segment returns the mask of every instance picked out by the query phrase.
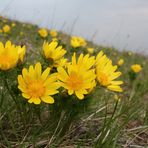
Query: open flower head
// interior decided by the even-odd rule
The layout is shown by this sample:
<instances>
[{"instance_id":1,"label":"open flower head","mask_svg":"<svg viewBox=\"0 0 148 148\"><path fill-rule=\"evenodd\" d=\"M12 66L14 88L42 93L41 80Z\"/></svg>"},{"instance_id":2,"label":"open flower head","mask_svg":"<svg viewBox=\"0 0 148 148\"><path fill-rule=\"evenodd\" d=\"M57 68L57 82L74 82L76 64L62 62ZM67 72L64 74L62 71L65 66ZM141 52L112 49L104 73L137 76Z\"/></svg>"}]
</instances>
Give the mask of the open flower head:
<instances>
[{"instance_id":1,"label":"open flower head","mask_svg":"<svg viewBox=\"0 0 148 148\"><path fill-rule=\"evenodd\" d=\"M71 46L74 48L81 47L85 47L87 43L86 42L82 37L72 36L71 39Z\"/></svg>"},{"instance_id":2,"label":"open flower head","mask_svg":"<svg viewBox=\"0 0 148 148\"><path fill-rule=\"evenodd\" d=\"M135 73L139 73L142 69L141 65L137 64L135 64L131 66L132 71Z\"/></svg>"},{"instance_id":3,"label":"open flower head","mask_svg":"<svg viewBox=\"0 0 148 148\"><path fill-rule=\"evenodd\" d=\"M61 47L63 46L58 46L58 42L54 41L50 42L52 43L44 42L43 47L43 52L47 60L51 61L54 66L58 63L60 62L60 61L66 53L66 50Z\"/></svg>"},{"instance_id":4,"label":"open flower head","mask_svg":"<svg viewBox=\"0 0 148 148\"><path fill-rule=\"evenodd\" d=\"M42 28L38 30L39 35L44 38L46 38L48 36L48 32L47 29L43 28Z\"/></svg>"},{"instance_id":5,"label":"open flower head","mask_svg":"<svg viewBox=\"0 0 148 148\"><path fill-rule=\"evenodd\" d=\"M121 92L123 91L121 87L119 86L124 83L122 82L124 81L118 81L114 79L118 78L121 74L122 73L115 70L117 70L117 66L113 66L112 63L112 61L105 55L104 55L102 51L100 52L99 52L96 58L96 69L97 79L100 85L101 85L108 88L110 90L114 91Z\"/></svg>"},{"instance_id":6,"label":"open flower head","mask_svg":"<svg viewBox=\"0 0 148 148\"><path fill-rule=\"evenodd\" d=\"M4 46L2 42L0 42L0 69L3 70L8 70L16 66L19 58L18 52L17 48L13 45L12 45L10 41L7 41L5 45Z\"/></svg>"},{"instance_id":7,"label":"open flower head","mask_svg":"<svg viewBox=\"0 0 148 148\"><path fill-rule=\"evenodd\" d=\"M9 33L11 29L9 25L4 25L3 28L3 32L5 33Z\"/></svg>"},{"instance_id":8,"label":"open flower head","mask_svg":"<svg viewBox=\"0 0 148 148\"><path fill-rule=\"evenodd\" d=\"M50 35L53 37L57 37L57 31L53 29L51 30L50 31Z\"/></svg>"},{"instance_id":9,"label":"open flower head","mask_svg":"<svg viewBox=\"0 0 148 148\"><path fill-rule=\"evenodd\" d=\"M51 96L58 93L59 84L57 81L57 74L55 73L49 75L50 71L50 68L47 68L42 74L42 68L40 63L37 63L34 68L33 65L30 66L28 71L25 67L22 71L22 75L18 75L18 87L22 92L22 96L27 99L29 103L40 104L41 102L42 101L49 104L53 104L54 102L54 98Z\"/></svg>"},{"instance_id":10,"label":"open flower head","mask_svg":"<svg viewBox=\"0 0 148 148\"><path fill-rule=\"evenodd\" d=\"M75 94L79 100L84 99L84 95L89 93L95 85L95 77L96 79L95 71L90 65L86 67L85 66L87 65L82 65L84 64L79 61L84 61L84 59L87 59L86 63L88 63L89 59L88 58L84 58L87 56L82 57L81 54L78 59L78 63L76 60L76 57L75 52L73 56L72 55L72 60L71 64L68 65L67 68L59 67L57 68L58 72L58 78L60 81L60 85L66 89L67 90L69 95Z\"/></svg>"}]
</instances>

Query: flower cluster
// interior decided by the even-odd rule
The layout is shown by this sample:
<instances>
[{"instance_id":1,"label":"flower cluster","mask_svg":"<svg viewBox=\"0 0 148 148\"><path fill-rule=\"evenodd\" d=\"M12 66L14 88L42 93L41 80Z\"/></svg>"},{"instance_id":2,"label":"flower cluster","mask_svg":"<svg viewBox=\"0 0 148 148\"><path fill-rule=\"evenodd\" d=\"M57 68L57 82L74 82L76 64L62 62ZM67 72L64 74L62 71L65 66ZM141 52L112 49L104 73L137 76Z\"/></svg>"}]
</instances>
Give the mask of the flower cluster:
<instances>
[{"instance_id":1,"label":"flower cluster","mask_svg":"<svg viewBox=\"0 0 148 148\"><path fill-rule=\"evenodd\" d=\"M39 104L43 102L50 104L54 103L54 99L53 95L59 93L59 87L63 88L67 93L69 95L74 95L81 100L94 89L97 84L106 88L113 91L121 92L123 91L120 86L124 82L116 80L122 73L117 71L117 66L113 66L112 62L101 50L96 57L89 54L84 55L84 54L77 55L74 52L70 61L64 57L66 55L66 51L57 41L53 41L49 43L45 41L43 44L43 53L45 61L50 65L48 67L46 64L46 68L42 73L42 66L39 61L35 66L31 65L27 68L23 68L22 74L18 75L18 87L22 93L22 96L27 99L29 103ZM5 47L0 41L0 59L1 57L0 66L0 70L7 70L12 68L16 66L18 62L23 63L26 50L24 45L23 47L13 45L10 41L6 41ZM54 71L50 69L54 67Z\"/></svg>"}]
</instances>

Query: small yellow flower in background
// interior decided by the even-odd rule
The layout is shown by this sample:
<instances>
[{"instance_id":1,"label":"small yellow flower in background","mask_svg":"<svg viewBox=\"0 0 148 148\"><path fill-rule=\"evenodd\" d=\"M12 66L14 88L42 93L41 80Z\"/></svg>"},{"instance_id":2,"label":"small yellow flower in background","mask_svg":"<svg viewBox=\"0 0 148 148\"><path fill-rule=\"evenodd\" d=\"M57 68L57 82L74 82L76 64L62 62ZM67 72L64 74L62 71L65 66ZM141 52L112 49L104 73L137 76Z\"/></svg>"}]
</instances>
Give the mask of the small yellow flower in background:
<instances>
[{"instance_id":1,"label":"small yellow flower in background","mask_svg":"<svg viewBox=\"0 0 148 148\"><path fill-rule=\"evenodd\" d=\"M115 56L118 54L115 52L112 54Z\"/></svg>"},{"instance_id":2,"label":"small yellow flower in background","mask_svg":"<svg viewBox=\"0 0 148 148\"><path fill-rule=\"evenodd\" d=\"M113 66L112 63L112 62L102 51L100 52L99 52L96 58L96 69L97 79L100 84L101 85L108 88L110 90L114 91L121 92L123 91L121 87L119 86L124 83L122 82L124 81L115 81L115 79L119 77L121 74L121 72L117 72L116 69L117 71L117 66Z\"/></svg>"},{"instance_id":3,"label":"small yellow flower in background","mask_svg":"<svg viewBox=\"0 0 148 148\"><path fill-rule=\"evenodd\" d=\"M11 29L9 25L4 25L3 28L3 32L5 33L9 33Z\"/></svg>"},{"instance_id":4,"label":"small yellow flower in background","mask_svg":"<svg viewBox=\"0 0 148 148\"><path fill-rule=\"evenodd\" d=\"M42 74L42 67L40 63L37 63L34 68L31 64L28 70L25 67L22 71L22 75L18 75L18 87L22 92L22 96L27 99L29 103L40 104L41 102L42 101L49 104L53 104L54 102L54 98L51 96L58 93L59 91L57 90L60 86L58 82L57 81L57 74L55 73L49 75L50 71L50 68L45 69L45 70Z\"/></svg>"},{"instance_id":5,"label":"small yellow flower in background","mask_svg":"<svg viewBox=\"0 0 148 148\"><path fill-rule=\"evenodd\" d=\"M86 65L89 63L90 58L87 57L82 55L82 53L79 57L77 62L76 59L76 57L75 52L72 57L72 61L71 64L68 65L67 68L59 67L57 68L58 72L58 78L60 81L61 86L68 90L68 94L70 95L74 94L78 97L77 98L81 100L84 99L84 95L89 93L95 85L95 80L96 76L95 73L95 69L92 69L92 65L91 64L86 67ZM86 63L88 63L84 65L83 66L84 60ZM80 62L83 61L82 63Z\"/></svg>"},{"instance_id":6,"label":"small yellow flower in background","mask_svg":"<svg viewBox=\"0 0 148 148\"><path fill-rule=\"evenodd\" d=\"M43 51L46 58L48 60L51 62L52 62L53 65L57 65L55 64L60 62L60 61L66 53L66 50L61 47L63 46L58 46L58 42L54 41L50 42L52 43L44 42L43 47Z\"/></svg>"},{"instance_id":7,"label":"small yellow flower in background","mask_svg":"<svg viewBox=\"0 0 148 148\"><path fill-rule=\"evenodd\" d=\"M51 39L53 40L51 41L57 41L59 40L55 37Z\"/></svg>"},{"instance_id":8,"label":"small yellow flower in background","mask_svg":"<svg viewBox=\"0 0 148 148\"><path fill-rule=\"evenodd\" d=\"M24 46L22 47L20 46L15 47L17 48L20 62L23 63L25 54L26 54L26 47Z\"/></svg>"},{"instance_id":9,"label":"small yellow flower in background","mask_svg":"<svg viewBox=\"0 0 148 148\"><path fill-rule=\"evenodd\" d=\"M128 55L131 56L132 54L132 52L128 52Z\"/></svg>"},{"instance_id":10,"label":"small yellow flower in background","mask_svg":"<svg viewBox=\"0 0 148 148\"><path fill-rule=\"evenodd\" d=\"M48 36L48 32L47 29L43 28L42 28L38 30L39 35L44 38L46 38Z\"/></svg>"},{"instance_id":11,"label":"small yellow flower in background","mask_svg":"<svg viewBox=\"0 0 148 148\"><path fill-rule=\"evenodd\" d=\"M132 71L136 73L139 73L142 69L141 65L137 64L135 64L131 66Z\"/></svg>"},{"instance_id":12,"label":"small yellow flower in background","mask_svg":"<svg viewBox=\"0 0 148 148\"><path fill-rule=\"evenodd\" d=\"M15 27L16 25L17 24L13 23L12 22L11 27Z\"/></svg>"},{"instance_id":13,"label":"small yellow flower in background","mask_svg":"<svg viewBox=\"0 0 148 148\"><path fill-rule=\"evenodd\" d=\"M7 41L5 45L5 47L1 41L0 44L0 69L3 70L8 70L16 66L18 61L18 59L19 57L17 48L13 45L12 45L10 41Z\"/></svg>"},{"instance_id":14,"label":"small yellow flower in background","mask_svg":"<svg viewBox=\"0 0 148 148\"><path fill-rule=\"evenodd\" d=\"M8 21L5 17L2 21L5 23L9 22Z\"/></svg>"},{"instance_id":15,"label":"small yellow flower in background","mask_svg":"<svg viewBox=\"0 0 148 148\"><path fill-rule=\"evenodd\" d=\"M1 34L3 32L1 28L0 31Z\"/></svg>"},{"instance_id":16,"label":"small yellow flower in background","mask_svg":"<svg viewBox=\"0 0 148 148\"><path fill-rule=\"evenodd\" d=\"M72 36L71 39L71 46L74 48L81 47L85 47L87 43L86 42L82 37Z\"/></svg>"},{"instance_id":17,"label":"small yellow flower in background","mask_svg":"<svg viewBox=\"0 0 148 148\"><path fill-rule=\"evenodd\" d=\"M119 59L117 63L119 66L123 65L124 64L124 60L123 59Z\"/></svg>"},{"instance_id":18,"label":"small yellow flower in background","mask_svg":"<svg viewBox=\"0 0 148 148\"><path fill-rule=\"evenodd\" d=\"M24 34L24 32L20 32L20 36L23 36Z\"/></svg>"},{"instance_id":19,"label":"small yellow flower in background","mask_svg":"<svg viewBox=\"0 0 148 148\"><path fill-rule=\"evenodd\" d=\"M115 94L114 97L115 100L119 102L121 101L121 100L117 94Z\"/></svg>"},{"instance_id":20,"label":"small yellow flower in background","mask_svg":"<svg viewBox=\"0 0 148 148\"><path fill-rule=\"evenodd\" d=\"M87 48L88 53L93 54L94 52L94 48Z\"/></svg>"},{"instance_id":21,"label":"small yellow flower in background","mask_svg":"<svg viewBox=\"0 0 148 148\"><path fill-rule=\"evenodd\" d=\"M50 30L50 35L53 37L57 37L57 31L53 29L54 30Z\"/></svg>"}]
</instances>

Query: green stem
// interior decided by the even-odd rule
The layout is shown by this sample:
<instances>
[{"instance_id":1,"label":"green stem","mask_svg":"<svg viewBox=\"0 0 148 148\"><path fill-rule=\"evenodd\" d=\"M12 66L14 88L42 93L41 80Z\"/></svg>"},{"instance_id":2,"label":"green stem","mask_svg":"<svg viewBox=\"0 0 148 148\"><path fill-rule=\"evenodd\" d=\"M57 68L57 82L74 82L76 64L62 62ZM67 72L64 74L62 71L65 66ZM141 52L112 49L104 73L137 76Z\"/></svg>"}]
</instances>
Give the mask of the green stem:
<instances>
[{"instance_id":1,"label":"green stem","mask_svg":"<svg viewBox=\"0 0 148 148\"><path fill-rule=\"evenodd\" d=\"M16 98L11 89L9 86L7 79L7 75L4 71L3 75L3 79L4 85L8 91L11 97L15 103L18 109L20 109L19 105Z\"/></svg>"}]
</instances>

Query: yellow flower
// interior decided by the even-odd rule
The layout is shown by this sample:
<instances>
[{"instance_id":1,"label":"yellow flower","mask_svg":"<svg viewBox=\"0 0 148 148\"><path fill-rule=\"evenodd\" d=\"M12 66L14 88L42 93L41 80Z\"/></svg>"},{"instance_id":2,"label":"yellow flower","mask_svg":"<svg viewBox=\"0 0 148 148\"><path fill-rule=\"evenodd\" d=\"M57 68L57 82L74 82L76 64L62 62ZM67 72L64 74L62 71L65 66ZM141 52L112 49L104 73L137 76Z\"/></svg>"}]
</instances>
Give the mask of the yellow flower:
<instances>
[{"instance_id":1,"label":"yellow flower","mask_svg":"<svg viewBox=\"0 0 148 148\"><path fill-rule=\"evenodd\" d=\"M69 63L68 60L69 59L63 58L59 60L54 63L53 67L67 67Z\"/></svg>"},{"instance_id":2,"label":"yellow flower","mask_svg":"<svg viewBox=\"0 0 148 148\"><path fill-rule=\"evenodd\" d=\"M123 65L124 64L124 60L123 59L119 59L117 63L119 66Z\"/></svg>"},{"instance_id":3,"label":"yellow flower","mask_svg":"<svg viewBox=\"0 0 148 148\"><path fill-rule=\"evenodd\" d=\"M18 53L19 57L19 59L21 62L22 63L23 63L25 54L26 52L26 47L25 46L21 47L22 46L17 46Z\"/></svg>"},{"instance_id":4,"label":"yellow flower","mask_svg":"<svg viewBox=\"0 0 148 148\"><path fill-rule=\"evenodd\" d=\"M87 48L88 53L93 54L94 52L94 48Z\"/></svg>"},{"instance_id":5,"label":"yellow flower","mask_svg":"<svg viewBox=\"0 0 148 148\"><path fill-rule=\"evenodd\" d=\"M50 34L52 37L56 37L57 35L57 31L55 30L50 30Z\"/></svg>"},{"instance_id":6,"label":"yellow flower","mask_svg":"<svg viewBox=\"0 0 148 148\"><path fill-rule=\"evenodd\" d=\"M141 65L137 64L135 64L131 66L132 71L136 73L139 73L142 69Z\"/></svg>"},{"instance_id":7,"label":"yellow flower","mask_svg":"<svg viewBox=\"0 0 148 148\"><path fill-rule=\"evenodd\" d=\"M122 82L124 81L115 81L115 79L119 77L121 74L121 72L117 72L116 69L117 71L117 66L113 66L112 63L112 62L102 51L100 52L99 52L96 58L96 69L97 79L100 84L101 85L108 88L110 90L114 91L121 92L123 91L121 87L119 86L124 83Z\"/></svg>"},{"instance_id":8,"label":"yellow flower","mask_svg":"<svg viewBox=\"0 0 148 148\"><path fill-rule=\"evenodd\" d=\"M44 38L46 38L48 36L48 32L47 29L43 28L42 28L38 30L39 35Z\"/></svg>"},{"instance_id":9,"label":"yellow flower","mask_svg":"<svg viewBox=\"0 0 148 148\"><path fill-rule=\"evenodd\" d=\"M20 36L23 36L24 34L24 32L20 32Z\"/></svg>"},{"instance_id":10,"label":"yellow flower","mask_svg":"<svg viewBox=\"0 0 148 148\"><path fill-rule=\"evenodd\" d=\"M10 41L7 41L5 45L5 47L1 41L0 44L0 69L3 70L8 70L16 66L18 61L18 59L19 57L17 48L13 45L12 45Z\"/></svg>"},{"instance_id":11,"label":"yellow flower","mask_svg":"<svg viewBox=\"0 0 148 148\"><path fill-rule=\"evenodd\" d=\"M76 60L76 56L74 52L74 55L72 57L72 63L67 66L67 68L59 67L57 68L58 72L58 78L60 81L61 86L68 90L68 94L70 95L75 94L79 100L84 99L84 95L89 93L89 90L93 88L95 85L94 86L96 76L95 73L95 69L92 69L92 65L91 64L87 66L87 65L92 59L89 58L85 56L83 57L82 53L79 57L77 63ZM83 65L84 61L86 62L85 65Z\"/></svg>"},{"instance_id":12,"label":"yellow flower","mask_svg":"<svg viewBox=\"0 0 148 148\"><path fill-rule=\"evenodd\" d=\"M16 46L10 43L12 42L8 41L7 41L5 45L5 47L1 41L0 44L0 69L3 70L8 70L16 66L20 59L21 62L23 62L26 50L25 46L21 47L22 46Z\"/></svg>"},{"instance_id":13,"label":"yellow flower","mask_svg":"<svg viewBox=\"0 0 148 148\"><path fill-rule=\"evenodd\" d=\"M51 39L53 40L51 41L57 41L59 40L55 37Z\"/></svg>"},{"instance_id":14,"label":"yellow flower","mask_svg":"<svg viewBox=\"0 0 148 148\"><path fill-rule=\"evenodd\" d=\"M128 55L131 56L132 54L132 52L128 52Z\"/></svg>"},{"instance_id":15,"label":"yellow flower","mask_svg":"<svg viewBox=\"0 0 148 148\"><path fill-rule=\"evenodd\" d=\"M14 23L12 23L11 26L14 27L17 25Z\"/></svg>"},{"instance_id":16,"label":"yellow flower","mask_svg":"<svg viewBox=\"0 0 148 148\"><path fill-rule=\"evenodd\" d=\"M9 33L11 28L10 27L9 25L4 25L3 28L3 32L5 33Z\"/></svg>"},{"instance_id":17,"label":"yellow flower","mask_svg":"<svg viewBox=\"0 0 148 148\"><path fill-rule=\"evenodd\" d=\"M116 94L114 96L115 101L121 102L119 101L121 101L120 97Z\"/></svg>"},{"instance_id":18,"label":"yellow flower","mask_svg":"<svg viewBox=\"0 0 148 148\"><path fill-rule=\"evenodd\" d=\"M82 37L72 36L71 39L71 46L75 48L80 47L85 47L87 43L86 42Z\"/></svg>"},{"instance_id":19,"label":"yellow flower","mask_svg":"<svg viewBox=\"0 0 148 148\"><path fill-rule=\"evenodd\" d=\"M54 98L51 96L58 93L59 84L57 81L57 75L56 73L52 74L49 75L50 71L50 68L47 68L42 74L42 68L40 63L37 63L34 68L33 65L30 66L28 71L25 67L22 71L22 75L18 75L18 87L22 92L22 96L27 99L29 103L40 104L41 102L42 101L46 103L53 104L54 102Z\"/></svg>"},{"instance_id":20,"label":"yellow flower","mask_svg":"<svg viewBox=\"0 0 148 148\"><path fill-rule=\"evenodd\" d=\"M66 52L66 50L61 47L63 46L58 46L58 42L54 41L50 42L52 43L44 42L43 47L43 51L46 58L47 59L52 62L53 65L58 62L62 59Z\"/></svg>"}]
</instances>

